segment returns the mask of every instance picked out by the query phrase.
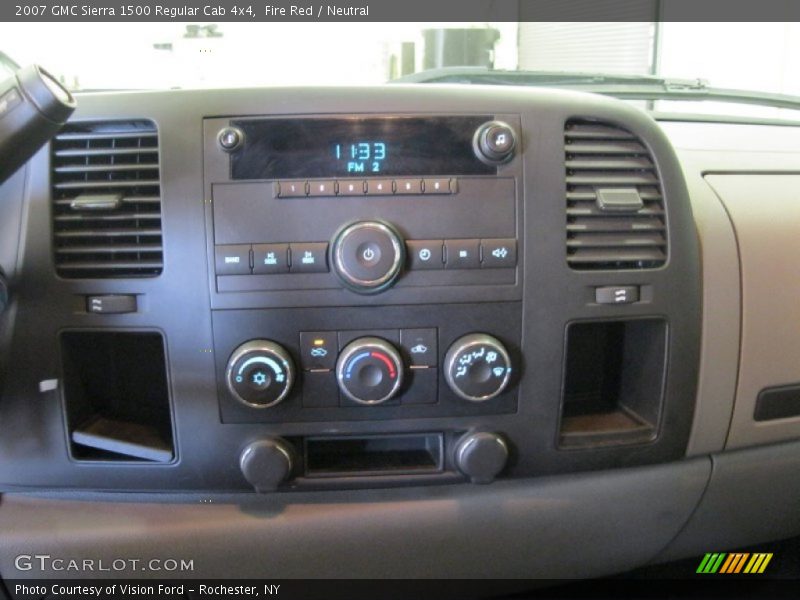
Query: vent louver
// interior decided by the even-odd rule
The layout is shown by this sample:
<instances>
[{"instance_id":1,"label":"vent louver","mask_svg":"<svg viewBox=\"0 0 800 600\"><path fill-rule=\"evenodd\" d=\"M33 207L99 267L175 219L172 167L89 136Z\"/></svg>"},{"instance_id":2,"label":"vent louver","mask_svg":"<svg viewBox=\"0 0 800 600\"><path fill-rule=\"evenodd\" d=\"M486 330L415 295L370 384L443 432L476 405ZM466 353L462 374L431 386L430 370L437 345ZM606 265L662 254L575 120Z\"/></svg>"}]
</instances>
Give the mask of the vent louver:
<instances>
[{"instance_id":1,"label":"vent louver","mask_svg":"<svg viewBox=\"0 0 800 600\"><path fill-rule=\"evenodd\" d=\"M51 144L52 160L52 185L55 263L58 274L67 278L153 277L161 273L163 268L160 178L157 128L153 122L145 120L81 123L68 123Z\"/></svg>"},{"instance_id":2,"label":"vent louver","mask_svg":"<svg viewBox=\"0 0 800 600\"><path fill-rule=\"evenodd\" d=\"M565 128L567 239L567 261L572 269L639 269L659 267L667 261L667 233L663 197L656 167L645 145L634 135L619 127L604 123L585 120L569 120Z\"/></svg>"}]
</instances>

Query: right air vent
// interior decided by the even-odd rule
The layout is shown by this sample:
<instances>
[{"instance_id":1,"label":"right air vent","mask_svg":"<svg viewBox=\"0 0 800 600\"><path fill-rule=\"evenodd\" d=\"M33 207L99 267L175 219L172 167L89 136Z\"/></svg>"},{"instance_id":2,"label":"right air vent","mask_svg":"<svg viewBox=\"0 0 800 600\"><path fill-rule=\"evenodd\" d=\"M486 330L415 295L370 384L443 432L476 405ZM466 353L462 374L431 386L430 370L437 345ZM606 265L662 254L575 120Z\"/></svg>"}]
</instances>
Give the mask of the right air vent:
<instances>
[{"instance_id":1,"label":"right air vent","mask_svg":"<svg viewBox=\"0 0 800 600\"><path fill-rule=\"evenodd\" d=\"M658 173L649 151L639 138L621 127L599 121L572 119L565 124L565 138L567 237L567 261L571 268L581 270L610 270L655 268L664 265L667 257L667 224Z\"/></svg>"}]
</instances>

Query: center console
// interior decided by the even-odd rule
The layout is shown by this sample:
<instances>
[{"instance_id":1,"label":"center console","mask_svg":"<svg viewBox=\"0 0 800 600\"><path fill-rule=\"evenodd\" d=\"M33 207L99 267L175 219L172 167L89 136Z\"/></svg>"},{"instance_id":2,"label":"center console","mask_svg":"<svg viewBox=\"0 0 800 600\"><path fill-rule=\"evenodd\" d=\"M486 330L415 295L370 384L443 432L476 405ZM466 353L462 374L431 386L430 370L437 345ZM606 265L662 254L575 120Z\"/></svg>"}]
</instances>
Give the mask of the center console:
<instances>
[{"instance_id":1,"label":"center console","mask_svg":"<svg viewBox=\"0 0 800 600\"><path fill-rule=\"evenodd\" d=\"M699 250L685 183L673 150L655 121L621 101L554 91L388 86L367 88L154 92L83 97L75 116L48 148L31 161L20 272L6 315L14 315L14 334L6 351L8 377L0 404L0 484L3 490L284 491L482 482L672 461L684 457L692 424L700 347Z\"/></svg>"},{"instance_id":2,"label":"center console","mask_svg":"<svg viewBox=\"0 0 800 600\"><path fill-rule=\"evenodd\" d=\"M342 443L350 449L319 475L371 473L449 475L444 459L462 439L463 432L442 429L417 440L429 450L405 449L409 427L396 427L397 420L481 416L484 428L493 431L493 415L516 413L519 383L524 249L520 229L524 192L518 141L520 117L513 114L450 116L428 115L360 115L206 119L206 174L213 193L208 213L209 262L220 411L222 422L311 423L322 433L330 422L345 421L359 424L345 433L366 432L360 457L347 437ZM286 457L308 454L307 438L295 442L280 439ZM470 447L465 453L507 451L503 437L494 434L488 450ZM404 439L397 450L381 450L383 459L375 461L369 447ZM469 459L462 459L460 469L469 471ZM494 466L500 472L506 457ZM285 464L278 471L288 477Z\"/></svg>"}]
</instances>

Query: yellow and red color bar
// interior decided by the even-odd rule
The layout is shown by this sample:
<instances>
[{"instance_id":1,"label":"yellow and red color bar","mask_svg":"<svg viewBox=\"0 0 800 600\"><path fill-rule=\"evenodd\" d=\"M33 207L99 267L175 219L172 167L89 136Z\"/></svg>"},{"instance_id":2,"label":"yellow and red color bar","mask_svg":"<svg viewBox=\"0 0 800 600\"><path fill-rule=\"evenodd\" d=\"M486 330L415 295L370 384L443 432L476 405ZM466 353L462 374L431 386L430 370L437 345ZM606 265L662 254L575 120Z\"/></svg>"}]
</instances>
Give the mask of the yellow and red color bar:
<instances>
[{"instance_id":1,"label":"yellow and red color bar","mask_svg":"<svg viewBox=\"0 0 800 600\"><path fill-rule=\"evenodd\" d=\"M773 557L773 553L707 553L698 567L696 572L702 574L759 574L764 573L767 566Z\"/></svg>"}]
</instances>

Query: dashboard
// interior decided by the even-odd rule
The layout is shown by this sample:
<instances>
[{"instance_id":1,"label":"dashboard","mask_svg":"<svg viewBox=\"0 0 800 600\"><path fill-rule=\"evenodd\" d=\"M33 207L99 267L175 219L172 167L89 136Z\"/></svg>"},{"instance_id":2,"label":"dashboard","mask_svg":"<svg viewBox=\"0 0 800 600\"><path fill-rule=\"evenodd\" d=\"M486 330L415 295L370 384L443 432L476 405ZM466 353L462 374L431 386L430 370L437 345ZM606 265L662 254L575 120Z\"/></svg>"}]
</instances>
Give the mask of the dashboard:
<instances>
[{"instance_id":1,"label":"dashboard","mask_svg":"<svg viewBox=\"0 0 800 600\"><path fill-rule=\"evenodd\" d=\"M59 522L88 534L62 543L80 554L104 552L146 543L161 547L191 543L204 572L255 576L267 566L284 577L325 576L566 577L560 556L578 556L568 576L603 575L720 546L776 539L800 530L795 506L800 489L789 475L798 465L800 430L793 260L800 139L793 127L664 122L618 100L564 91L395 85L375 88L303 88L86 94L68 125L0 190L0 263L9 283L9 305L0 318L0 491L0 574L11 572L12 547L43 545L48 523ZM722 526L746 508L731 496L755 502L767 515L761 520ZM219 527L239 535L222 560L212 540ZM279 556L252 558L247 546L264 547L263 535L286 549ZM90 533L80 515L89 507L98 516ZM387 535L395 545L375 553Z\"/></svg>"}]
</instances>

